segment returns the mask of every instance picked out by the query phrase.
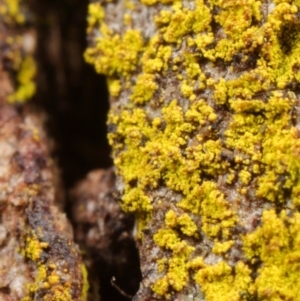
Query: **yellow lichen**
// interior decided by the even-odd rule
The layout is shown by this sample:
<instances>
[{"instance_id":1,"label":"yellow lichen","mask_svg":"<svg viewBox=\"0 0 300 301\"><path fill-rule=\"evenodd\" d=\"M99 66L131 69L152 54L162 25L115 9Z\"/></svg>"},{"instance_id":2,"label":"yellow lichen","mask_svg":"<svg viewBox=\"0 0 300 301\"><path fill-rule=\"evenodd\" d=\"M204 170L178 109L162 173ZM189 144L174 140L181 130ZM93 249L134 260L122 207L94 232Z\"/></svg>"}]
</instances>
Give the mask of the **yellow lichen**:
<instances>
[{"instance_id":1,"label":"yellow lichen","mask_svg":"<svg viewBox=\"0 0 300 301\"><path fill-rule=\"evenodd\" d=\"M108 86L110 95L117 97L119 94L121 90L121 84L120 80L114 79L108 79Z\"/></svg>"},{"instance_id":2,"label":"yellow lichen","mask_svg":"<svg viewBox=\"0 0 300 301\"><path fill-rule=\"evenodd\" d=\"M251 271L244 263L240 262L234 267L235 275L233 277L233 269L228 264L222 261L214 266L207 266L201 269L196 273L195 278L196 281L201 288L201 289L205 294L207 300L212 301L230 301L237 300L235 301L244 300L248 295L248 293L251 288L251 284L252 280L250 276Z\"/></svg>"},{"instance_id":3,"label":"yellow lichen","mask_svg":"<svg viewBox=\"0 0 300 301\"><path fill-rule=\"evenodd\" d=\"M169 285L167 276L164 276L156 281L152 287L152 290L159 295L166 295L167 292L169 288Z\"/></svg>"},{"instance_id":4,"label":"yellow lichen","mask_svg":"<svg viewBox=\"0 0 300 301\"><path fill-rule=\"evenodd\" d=\"M35 93L36 89L36 85L34 81L34 80L36 73L36 65L35 61L31 55L28 55L21 63L19 68L18 69L17 80L17 84L18 84L15 92L8 97L8 102L13 103L22 103L26 101L32 97Z\"/></svg>"},{"instance_id":5,"label":"yellow lichen","mask_svg":"<svg viewBox=\"0 0 300 301\"><path fill-rule=\"evenodd\" d=\"M128 71L120 70L113 72L108 68L102 71L121 85L110 88L114 97L119 94L119 88L129 90L129 96L122 99L121 107L112 108L108 122L116 128L109 135L117 172L124 182L122 205L124 210L136 213L141 231L162 207L165 211L157 232L153 236L153 241L163 254L164 261L157 260L159 276L152 286L154 292L167 298L184 288L192 276L203 292L207 301L251 300L256 298L267 301L280 300L280 296L286 300L297 299L298 254L294 246L293 234L299 222L298 210L300 203L299 157L300 149L298 130L295 126L298 111L296 94L300 79L300 66L299 1L272 1L267 10L260 0L197 0L188 2L179 0L142 0L142 4L160 7L150 26L157 26L154 35L145 39L136 47ZM234 244L233 235L245 221L240 221L239 204L251 198L277 208L285 206L290 210L289 217L283 214L278 218L275 213L263 213L263 225L251 234L246 234L243 239L245 257L233 267L226 262ZM204 258L195 255L193 247L188 244L198 245L197 239L202 236L214 243L208 252L213 252L223 258L218 264L212 265L206 263ZM107 43L116 35L103 23L99 29L103 43ZM177 196L176 201L161 196L153 197L160 186ZM92 63L101 59L116 60L103 53L92 50ZM124 34L133 32L136 25L133 19L125 24ZM252 274L254 260L262 261L257 277ZM116 54L116 43L125 48L123 38L118 37L114 45L110 44ZM268 237L271 233L275 238L270 242ZM277 289L271 288L271 283L276 283ZM162 206L172 201L172 206ZM173 90L178 100L174 99ZM269 250L274 247L274 254Z\"/></svg>"},{"instance_id":6,"label":"yellow lichen","mask_svg":"<svg viewBox=\"0 0 300 301\"><path fill-rule=\"evenodd\" d=\"M14 22L15 22L18 24L23 24L25 20L24 14L22 12L20 6L21 1L19 0L3 0L3 4L0 7L0 12L1 18L3 15L4 21L5 21L9 23Z\"/></svg>"},{"instance_id":7,"label":"yellow lichen","mask_svg":"<svg viewBox=\"0 0 300 301\"><path fill-rule=\"evenodd\" d=\"M40 227L35 231L31 230L24 240L24 245L21 251L22 255L33 262L36 267L35 277L33 282L27 284L27 296L21 299L24 301L31 301L37 291L43 290L43 300L48 301L71 301L73 300L71 292L71 283L68 281L63 281L60 276L61 271L59 271L57 265L52 262L45 262L45 256L43 259L42 255L50 245L42 241L41 237L44 235ZM83 277L82 294L82 301L86 300L88 286L87 279L87 273L84 266L82 264L80 268Z\"/></svg>"},{"instance_id":8,"label":"yellow lichen","mask_svg":"<svg viewBox=\"0 0 300 301\"><path fill-rule=\"evenodd\" d=\"M85 58L87 62L94 64L97 72L105 74L109 76L129 76L135 69L139 54L143 48L143 40L140 31L136 30L127 30L122 38L119 34L115 34L110 30L106 29L105 25L102 24L103 37L98 38L95 46L87 49L85 53Z\"/></svg>"},{"instance_id":9,"label":"yellow lichen","mask_svg":"<svg viewBox=\"0 0 300 301\"><path fill-rule=\"evenodd\" d=\"M165 222L166 226L169 226L167 227L173 228L177 226L178 224L177 216L175 212L172 210L170 210L166 213L165 218Z\"/></svg>"},{"instance_id":10,"label":"yellow lichen","mask_svg":"<svg viewBox=\"0 0 300 301\"><path fill-rule=\"evenodd\" d=\"M58 275L54 273L50 274L48 277L48 281L50 285L56 284L59 283L60 280L59 275Z\"/></svg>"},{"instance_id":11,"label":"yellow lichen","mask_svg":"<svg viewBox=\"0 0 300 301\"><path fill-rule=\"evenodd\" d=\"M4 93L9 103L22 103L30 99L33 95L35 93L36 87L34 80L36 73L36 64L32 53L35 47L26 47L26 39L34 39L33 33L29 33L25 31L21 34L19 29L21 25L25 27L25 23L27 14L24 6L21 0L4 0L0 2L0 18L6 25L2 39L3 49L6 48L3 52L2 60L6 61L5 65L9 66L7 70L5 66L4 68L5 72L8 71L13 88L13 92Z\"/></svg>"},{"instance_id":12,"label":"yellow lichen","mask_svg":"<svg viewBox=\"0 0 300 301\"><path fill-rule=\"evenodd\" d=\"M169 249L173 249L174 245L178 243L179 242L179 238L177 234L174 230L168 229L160 229L154 236L153 238L155 242L158 246L163 247Z\"/></svg>"},{"instance_id":13,"label":"yellow lichen","mask_svg":"<svg viewBox=\"0 0 300 301\"><path fill-rule=\"evenodd\" d=\"M216 188L216 184L213 182L204 181L203 184L196 187L191 191L189 195L178 204L180 207L188 210L195 214L199 214L202 218L202 229L207 235L211 237L215 237L221 233L224 237L228 237L230 233L230 228L234 226L237 220L234 212L230 209L230 205L224 198L223 194Z\"/></svg>"},{"instance_id":14,"label":"yellow lichen","mask_svg":"<svg viewBox=\"0 0 300 301\"><path fill-rule=\"evenodd\" d=\"M230 240L223 243L217 242L216 242L212 250L215 254L223 254L227 252L228 252L229 249L234 245L234 241L232 240Z\"/></svg>"},{"instance_id":15,"label":"yellow lichen","mask_svg":"<svg viewBox=\"0 0 300 301\"><path fill-rule=\"evenodd\" d=\"M83 301L87 300L87 296L89 288L88 277L88 273L86 268L84 264L81 264L81 271L83 279L83 284L81 296L82 301Z\"/></svg>"},{"instance_id":16,"label":"yellow lichen","mask_svg":"<svg viewBox=\"0 0 300 301\"><path fill-rule=\"evenodd\" d=\"M94 26L98 23L100 24L103 20L105 15L104 10L99 3L90 3L88 7L88 18L87 23L88 21L88 34Z\"/></svg>"},{"instance_id":17,"label":"yellow lichen","mask_svg":"<svg viewBox=\"0 0 300 301\"><path fill-rule=\"evenodd\" d=\"M192 252L194 251L194 248L190 246L184 241L180 241L177 237L175 239L176 234L172 233L171 230L167 234L168 231L161 230L153 236L157 244L168 249L172 250L173 254L171 258L167 262L168 269L166 275L155 282L153 289L157 294L162 295L166 293L170 287L171 287L177 291L179 291L187 285L189 278L188 267L189 269L188 261Z\"/></svg>"},{"instance_id":18,"label":"yellow lichen","mask_svg":"<svg viewBox=\"0 0 300 301\"><path fill-rule=\"evenodd\" d=\"M161 273L165 271L166 265L168 261L167 258L161 258L163 259L158 259L156 263L157 263L158 269L159 272Z\"/></svg>"},{"instance_id":19,"label":"yellow lichen","mask_svg":"<svg viewBox=\"0 0 300 301\"><path fill-rule=\"evenodd\" d=\"M178 217L178 223L182 232L183 233L188 236L190 236L194 235L197 231L198 230L196 225L193 221L191 217L186 213L184 213Z\"/></svg>"},{"instance_id":20,"label":"yellow lichen","mask_svg":"<svg viewBox=\"0 0 300 301\"><path fill-rule=\"evenodd\" d=\"M134 103L141 104L150 100L153 96L155 91L157 90L158 86L155 82L155 76L151 74L143 74L138 77L135 85L133 88L133 92L130 98Z\"/></svg>"},{"instance_id":21,"label":"yellow lichen","mask_svg":"<svg viewBox=\"0 0 300 301\"><path fill-rule=\"evenodd\" d=\"M34 261L35 261L39 260L42 254L43 250L43 249L47 248L48 244L49 243L43 242L41 242L33 232L32 235L26 237L26 249L22 250L22 254L27 257Z\"/></svg>"},{"instance_id":22,"label":"yellow lichen","mask_svg":"<svg viewBox=\"0 0 300 301\"><path fill-rule=\"evenodd\" d=\"M299 300L299 293L300 280L299 276L300 272L300 252L299 248L300 236L300 214L296 213L289 218L283 210L278 217L273 210L263 212L262 225L252 233L245 235L244 240L244 250L246 255L253 263L259 260L262 262L261 266L258 270L258 275L251 289L251 293L257 295L260 300L286 300L290 299Z\"/></svg>"}]
</instances>

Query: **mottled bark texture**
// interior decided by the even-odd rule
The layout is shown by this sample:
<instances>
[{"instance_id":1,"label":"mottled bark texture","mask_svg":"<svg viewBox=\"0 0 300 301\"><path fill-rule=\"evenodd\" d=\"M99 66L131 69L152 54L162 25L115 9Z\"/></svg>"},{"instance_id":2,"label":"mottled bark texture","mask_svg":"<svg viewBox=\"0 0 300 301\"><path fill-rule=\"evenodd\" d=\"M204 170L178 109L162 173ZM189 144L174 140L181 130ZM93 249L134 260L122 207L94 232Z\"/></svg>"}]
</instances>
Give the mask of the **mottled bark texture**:
<instances>
[{"instance_id":1,"label":"mottled bark texture","mask_svg":"<svg viewBox=\"0 0 300 301\"><path fill-rule=\"evenodd\" d=\"M204 300L208 301L257 300L300 300L300 247L300 150L299 127L300 33L300 1L296 0L140 0L94 1L90 4L87 33L90 44L85 54L86 61L93 64L98 72L107 76L111 99L111 109L109 117L109 135L117 176L117 188L121 195L123 209L136 215L138 223L137 234L141 242L140 251L143 280L134 300Z\"/></svg>"},{"instance_id":2,"label":"mottled bark texture","mask_svg":"<svg viewBox=\"0 0 300 301\"><path fill-rule=\"evenodd\" d=\"M107 300L129 300L118 289L111 284L112 277L116 278L115 282L120 289L125 291L125 295L133 295L137 290L139 285L140 277L139 263L136 259L138 258L135 242L132 235L133 221L133 217L126 214L122 211L114 193L115 187L115 176L112 169L106 170L97 170L89 173L86 178L77 184L72 190L70 194L70 198L72 206L72 212L71 217L74 227L75 240L78 242L83 252L83 259L89 272L89 280L90 288L88 296L88 301L95 301L100 300L100 296L104 296ZM130 270L131 277L127 277Z\"/></svg>"},{"instance_id":3,"label":"mottled bark texture","mask_svg":"<svg viewBox=\"0 0 300 301\"><path fill-rule=\"evenodd\" d=\"M54 163L49 154L49 144L42 127L42 116L21 107L22 103L31 97L35 91L35 85L33 81L36 69L33 54L35 46L35 35L29 24L30 13L21 1L3 0L0 4L0 192L0 299L4 301L20 301L39 300L50 301L85 300L87 291L86 272L83 264L78 246L74 244L72 231L65 215L59 212L56 204L60 201L60 189L57 170Z\"/></svg>"},{"instance_id":4,"label":"mottled bark texture","mask_svg":"<svg viewBox=\"0 0 300 301\"><path fill-rule=\"evenodd\" d=\"M87 287L83 288L85 279L85 270L83 266L79 249L74 243L71 229L64 214L60 213L55 205L57 186L55 166L50 158L46 139L37 117L27 112L20 114L13 108L8 105L1 103L0 108L0 138L1 152L0 159L1 169L0 184L1 188L0 205L1 210L0 273L0 292L1 300L54 300L83 300Z\"/></svg>"}]
</instances>

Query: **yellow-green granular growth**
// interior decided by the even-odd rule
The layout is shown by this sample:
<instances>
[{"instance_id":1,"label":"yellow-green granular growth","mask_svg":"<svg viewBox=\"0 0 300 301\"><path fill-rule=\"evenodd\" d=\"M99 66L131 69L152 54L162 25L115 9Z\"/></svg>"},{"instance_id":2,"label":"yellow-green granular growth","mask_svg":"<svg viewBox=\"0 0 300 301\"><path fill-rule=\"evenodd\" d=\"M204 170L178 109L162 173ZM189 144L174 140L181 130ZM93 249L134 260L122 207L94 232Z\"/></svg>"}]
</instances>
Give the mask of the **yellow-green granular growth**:
<instances>
[{"instance_id":1,"label":"yellow-green granular growth","mask_svg":"<svg viewBox=\"0 0 300 301\"><path fill-rule=\"evenodd\" d=\"M26 241L26 247L23 251L22 249L22 255L27 257L34 261L38 261L39 260L44 249L48 247L48 244L45 242L41 242L33 232L32 235L33 236L27 236Z\"/></svg>"},{"instance_id":2,"label":"yellow-green granular growth","mask_svg":"<svg viewBox=\"0 0 300 301\"><path fill-rule=\"evenodd\" d=\"M6 95L8 103L23 103L30 99L35 94L36 88L35 80L36 70L36 63L32 51L34 50L24 49L24 39L29 38L25 35L34 35L31 33L26 33L25 27L27 19L25 7L23 1L19 0L2 0L0 3L0 12L1 26L3 26L2 49L6 49L2 51L2 60L7 62L7 70L5 66L3 71L8 72L14 91L8 95Z\"/></svg>"},{"instance_id":3,"label":"yellow-green granular growth","mask_svg":"<svg viewBox=\"0 0 300 301\"><path fill-rule=\"evenodd\" d=\"M21 299L24 301L31 301L34 295L42 291L44 301L73 301L72 292L72 288L71 284L73 280L69 281L63 280L61 277L61 270L58 270L57 266L54 262L45 261L45 257L42 256L43 252L49 252L49 245L47 242L43 242L39 236L43 235L42 231L39 227L38 231L39 235L37 235L35 231L31 230L25 238L21 251L22 255L27 259L31 261L36 268L36 272L34 276L34 281L27 284L27 296ZM83 279L81 299L82 301L86 300L88 288L87 273L85 266L82 264L78 267ZM70 243L68 247L72 247ZM80 275L76 275L77 278Z\"/></svg>"},{"instance_id":4,"label":"yellow-green granular growth","mask_svg":"<svg viewBox=\"0 0 300 301\"><path fill-rule=\"evenodd\" d=\"M195 276L195 280L205 294L207 300L214 301L233 301L247 300L248 293L251 288L251 284L252 280L250 276L251 270L244 263L240 262L235 266L234 271L235 276L233 276L233 270L228 264L222 261L214 266L207 266L201 269L197 272Z\"/></svg>"},{"instance_id":5,"label":"yellow-green granular growth","mask_svg":"<svg viewBox=\"0 0 300 301\"><path fill-rule=\"evenodd\" d=\"M8 102L11 103L22 103L30 99L35 93L36 89L36 85L34 79L35 79L36 71L36 64L34 58L30 55L28 55L21 63L18 71L17 78L17 87L15 92L8 97Z\"/></svg>"},{"instance_id":6,"label":"yellow-green granular growth","mask_svg":"<svg viewBox=\"0 0 300 301\"><path fill-rule=\"evenodd\" d=\"M153 290L158 294L165 294L169 288L173 288L175 291L179 291L186 286L189 280L188 265L188 261L192 252L194 251L194 248L190 246L184 241L180 241L177 236L175 232L171 230L167 230L162 229L158 233L154 235L154 241L160 246L168 249L172 251L172 257L164 264L168 266L167 272L165 276L157 280L153 286ZM160 262L157 263L160 264Z\"/></svg>"},{"instance_id":7,"label":"yellow-green granular growth","mask_svg":"<svg viewBox=\"0 0 300 301\"><path fill-rule=\"evenodd\" d=\"M133 92L130 98L134 103L141 104L152 99L153 96L155 91L157 90L158 86L155 82L155 76L152 74L141 74L137 79L136 85L133 88Z\"/></svg>"},{"instance_id":8,"label":"yellow-green granular growth","mask_svg":"<svg viewBox=\"0 0 300 301\"><path fill-rule=\"evenodd\" d=\"M83 278L83 282L82 295L81 297L82 301L83 301L87 300L87 296L89 288L88 277L88 273L86 268L84 264L81 264L81 271Z\"/></svg>"},{"instance_id":9,"label":"yellow-green granular growth","mask_svg":"<svg viewBox=\"0 0 300 301\"><path fill-rule=\"evenodd\" d=\"M258 276L251 287L251 292L257 295L260 300L300 300L299 292L300 280L299 276L300 270L300 251L299 247L300 239L300 215L298 212L289 218L284 210L278 215L272 210L263 212L262 225L254 232L249 234L244 237L244 247L245 255L254 263L260 260L262 263L258 271Z\"/></svg>"},{"instance_id":10,"label":"yellow-green granular growth","mask_svg":"<svg viewBox=\"0 0 300 301\"><path fill-rule=\"evenodd\" d=\"M165 260L157 258L157 279L152 286L154 294L170 299L195 280L207 301L256 300L262 301L297 300L300 275L297 250L300 196L300 151L298 123L298 89L300 78L300 24L299 19L300 1L213 0L173 1L144 0L128 6L126 13L134 17L136 6L144 4L150 9L159 7L152 20L156 28L152 36L142 31L132 18L127 18L121 35L109 28L101 6L93 3L88 31L99 33L86 52L87 61L94 64L97 71L107 76L111 95L117 97L121 91L128 95L112 106L108 122L113 128L108 137L112 147L117 173L124 185L122 204L124 211L136 213L141 234L157 214L158 208L164 208L163 217L152 239ZM272 209L257 217L260 226L251 233L235 236L244 222L240 215L239 205L252 201L259 202L280 212L284 207L290 210L277 216ZM203 237L211 242L210 252L219 259L216 264L206 264L206 258L199 256L195 247L200 245ZM235 239L239 240L242 254L234 265L227 260L235 246ZM162 187L177 196L176 201L153 196ZM258 266L253 274L254 264Z\"/></svg>"},{"instance_id":11,"label":"yellow-green granular growth","mask_svg":"<svg viewBox=\"0 0 300 301\"><path fill-rule=\"evenodd\" d=\"M138 58L139 52L141 52L143 48L143 40L140 31L136 30L128 30L123 37L117 34L113 34L113 32L104 25L102 25L103 37L99 37L94 48L89 48L85 54L85 59L90 63L94 64L97 72L105 74L109 76L128 76L135 70Z\"/></svg>"},{"instance_id":12,"label":"yellow-green granular growth","mask_svg":"<svg viewBox=\"0 0 300 301\"><path fill-rule=\"evenodd\" d=\"M0 2L0 15L6 23L11 24L16 24L21 25L24 23L25 19L23 12L21 10L21 0L4 0Z\"/></svg>"},{"instance_id":13,"label":"yellow-green granular growth","mask_svg":"<svg viewBox=\"0 0 300 301\"><path fill-rule=\"evenodd\" d=\"M88 7L88 21L87 19L88 25L88 32L90 32L93 26L98 25L103 21L105 15L104 10L99 3L90 3Z\"/></svg>"}]
</instances>

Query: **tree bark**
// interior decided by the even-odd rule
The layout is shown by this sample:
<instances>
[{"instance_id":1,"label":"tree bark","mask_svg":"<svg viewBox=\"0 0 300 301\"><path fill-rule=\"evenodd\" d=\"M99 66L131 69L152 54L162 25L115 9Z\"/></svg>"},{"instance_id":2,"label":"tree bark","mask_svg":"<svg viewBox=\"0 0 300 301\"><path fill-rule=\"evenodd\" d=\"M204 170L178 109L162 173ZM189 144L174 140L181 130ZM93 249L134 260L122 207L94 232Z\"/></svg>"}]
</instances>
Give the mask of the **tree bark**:
<instances>
[{"instance_id":1,"label":"tree bark","mask_svg":"<svg viewBox=\"0 0 300 301\"><path fill-rule=\"evenodd\" d=\"M300 275L299 246L300 215L299 96L300 64L299 1L211 0L180 1L166 0L93 1L90 5L87 31L90 44L85 53L86 61L94 65L98 72L107 76L111 99L111 108L109 118L109 138L117 171L117 188L121 195L123 210L136 214L143 280L134 300L204 300L209 301L226 300L299 300Z\"/></svg>"},{"instance_id":2,"label":"tree bark","mask_svg":"<svg viewBox=\"0 0 300 301\"><path fill-rule=\"evenodd\" d=\"M4 301L55 300L85 300L88 287L85 269L78 246L74 243L72 230L64 214L59 211L58 205L61 200L58 171L50 155L50 143L43 130L43 114L38 114L21 105L32 97L36 89L34 81L36 70L36 64L34 59L35 41L35 32L31 25L30 12L22 1L10 1L2 0L0 4L0 190L0 299Z\"/></svg>"}]
</instances>

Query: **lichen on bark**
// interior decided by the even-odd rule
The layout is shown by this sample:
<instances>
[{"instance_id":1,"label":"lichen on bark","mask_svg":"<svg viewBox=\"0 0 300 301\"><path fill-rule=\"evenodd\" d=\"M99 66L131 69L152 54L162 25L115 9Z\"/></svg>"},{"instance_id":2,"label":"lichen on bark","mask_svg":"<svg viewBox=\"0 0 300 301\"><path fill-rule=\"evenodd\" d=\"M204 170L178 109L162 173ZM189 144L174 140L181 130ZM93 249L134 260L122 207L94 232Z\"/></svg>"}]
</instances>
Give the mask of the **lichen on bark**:
<instances>
[{"instance_id":1,"label":"lichen on bark","mask_svg":"<svg viewBox=\"0 0 300 301\"><path fill-rule=\"evenodd\" d=\"M43 129L44 114L35 112L32 108L20 105L32 97L35 91L35 84L34 79L36 68L34 57L35 43L35 32L30 19L30 11L25 2L17 0L0 0L0 150L0 291L0 299L6 301L28 300L63 301L85 300L88 288L86 271L83 264L79 248L74 242L71 228L65 215L58 210L61 188L59 184L59 174L56 166L50 155L50 143Z\"/></svg>"},{"instance_id":2,"label":"lichen on bark","mask_svg":"<svg viewBox=\"0 0 300 301\"><path fill-rule=\"evenodd\" d=\"M30 12L24 1L16 0L0 0L0 25L2 34L0 39L1 43L1 66L2 82L4 82L4 88L0 96L7 96L6 101L10 103L23 103L28 100L34 95L36 88L34 78L36 74L36 63L33 56L35 48L35 31L31 23L30 17Z\"/></svg>"},{"instance_id":3,"label":"lichen on bark","mask_svg":"<svg viewBox=\"0 0 300 301\"><path fill-rule=\"evenodd\" d=\"M111 2L94 2L89 5L88 34L90 43L85 55L87 61L95 65L97 71L107 75L111 96L111 107L108 122L110 132L108 136L111 144L118 177L118 188L122 195L122 206L125 211L135 213L138 224L138 235L141 241L140 252L144 279L135 300L150 300L154 299L223 301L240 300L299 300L300 253L298 248L300 171L299 109L300 51L299 20L300 2L291 0L273 1L239 0L151 1L128 0ZM129 44L127 40L134 35L134 41Z\"/></svg>"}]
</instances>

